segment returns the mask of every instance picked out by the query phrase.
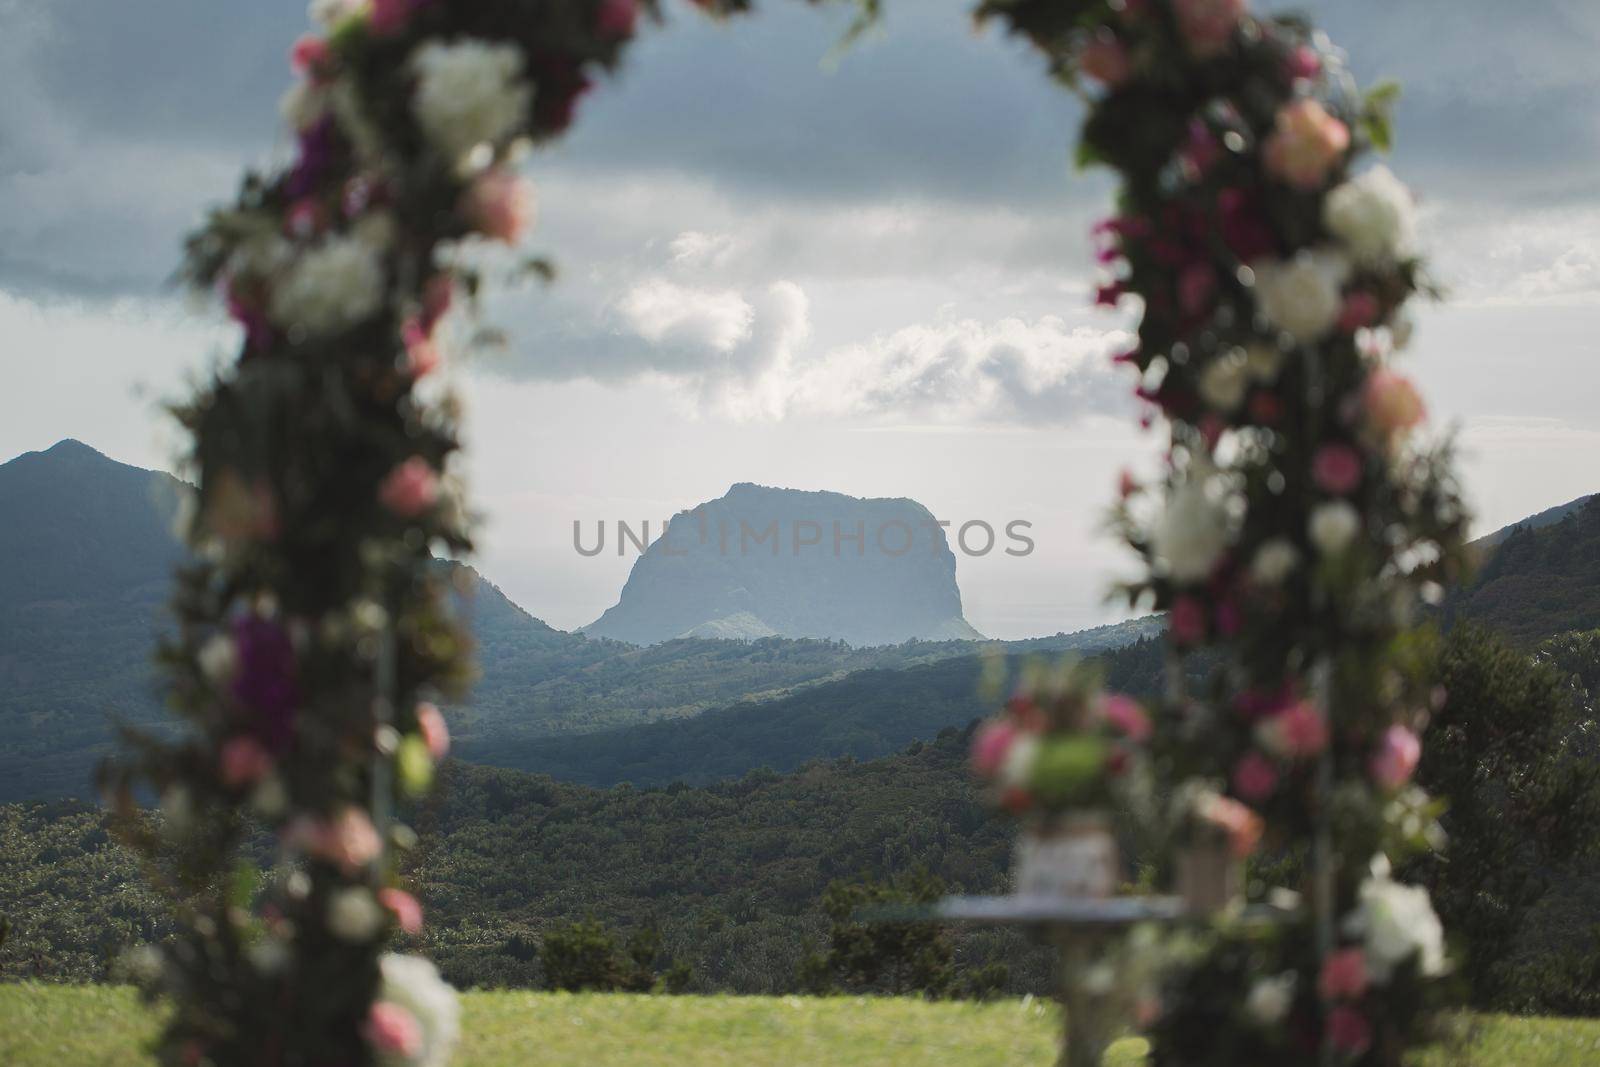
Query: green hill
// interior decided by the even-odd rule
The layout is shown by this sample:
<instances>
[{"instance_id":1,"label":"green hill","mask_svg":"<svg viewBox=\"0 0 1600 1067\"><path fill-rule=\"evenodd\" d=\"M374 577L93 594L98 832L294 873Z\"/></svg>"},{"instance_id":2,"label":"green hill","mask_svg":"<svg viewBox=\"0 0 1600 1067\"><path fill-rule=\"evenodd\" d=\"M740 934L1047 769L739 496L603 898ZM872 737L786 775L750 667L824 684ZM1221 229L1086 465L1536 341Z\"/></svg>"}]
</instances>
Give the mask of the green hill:
<instances>
[{"instance_id":1,"label":"green hill","mask_svg":"<svg viewBox=\"0 0 1600 1067\"><path fill-rule=\"evenodd\" d=\"M1468 618L1495 630L1527 647L1556 634L1600 627L1600 499L1591 497L1575 503L1554 522L1539 523L1540 516L1495 535L1499 541L1485 544L1485 561L1467 586L1450 594L1445 606L1446 623Z\"/></svg>"}]
</instances>

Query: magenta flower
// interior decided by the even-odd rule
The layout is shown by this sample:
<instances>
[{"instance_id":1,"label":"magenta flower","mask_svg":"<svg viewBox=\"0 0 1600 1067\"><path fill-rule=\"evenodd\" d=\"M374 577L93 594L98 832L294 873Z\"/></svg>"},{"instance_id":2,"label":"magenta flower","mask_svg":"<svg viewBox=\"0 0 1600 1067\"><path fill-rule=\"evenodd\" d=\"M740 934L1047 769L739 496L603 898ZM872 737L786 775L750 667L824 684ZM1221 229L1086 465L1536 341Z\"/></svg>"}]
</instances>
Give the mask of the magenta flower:
<instances>
[{"instance_id":1,"label":"magenta flower","mask_svg":"<svg viewBox=\"0 0 1600 1067\"><path fill-rule=\"evenodd\" d=\"M1175 600L1169 612L1169 628L1175 642L1180 645L1194 645L1203 640L1206 633L1206 613L1204 607L1194 597L1182 596Z\"/></svg>"},{"instance_id":2,"label":"magenta flower","mask_svg":"<svg viewBox=\"0 0 1600 1067\"><path fill-rule=\"evenodd\" d=\"M1246 801L1259 802L1265 799L1275 791L1279 776L1276 768L1272 762L1258 752L1252 751L1245 754L1235 766L1232 777L1233 790Z\"/></svg>"},{"instance_id":3,"label":"magenta flower","mask_svg":"<svg viewBox=\"0 0 1600 1067\"><path fill-rule=\"evenodd\" d=\"M1319 709L1312 702L1302 700L1291 705L1273 717L1263 721L1257 727L1258 740L1271 752L1284 758L1306 758L1317 755L1327 746L1329 736L1327 722Z\"/></svg>"},{"instance_id":4,"label":"magenta flower","mask_svg":"<svg viewBox=\"0 0 1600 1067\"><path fill-rule=\"evenodd\" d=\"M987 778L997 774L1019 732L1013 724L1004 720L991 720L982 724L974 736L971 754L971 764L976 773Z\"/></svg>"},{"instance_id":5,"label":"magenta flower","mask_svg":"<svg viewBox=\"0 0 1600 1067\"><path fill-rule=\"evenodd\" d=\"M1329 494L1342 495L1354 491L1361 482L1364 464L1360 454L1353 448L1344 444L1335 443L1321 446L1313 457L1313 478L1318 488Z\"/></svg>"},{"instance_id":6,"label":"magenta flower","mask_svg":"<svg viewBox=\"0 0 1600 1067\"><path fill-rule=\"evenodd\" d=\"M1350 333L1371 325L1378 320L1382 309L1376 296L1364 290L1356 290L1346 295L1340 313L1337 325L1340 331Z\"/></svg>"},{"instance_id":7,"label":"magenta flower","mask_svg":"<svg viewBox=\"0 0 1600 1067\"><path fill-rule=\"evenodd\" d=\"M1290 78L1296 80L1310 80L1315 78L1321 73L1322 67L1321 59L1315 49L1307 45L1299 45L1289 55L1286 62L1286 69Z\"/></svg>"},{"instance_id":8,"label":"magenta flower","mask_svg":"<svg viewBox=\"0 0 1600 1067\"><path fill-rule=\"evenodd\" d=\"M296 707L299 701L294 650L288 632L277 621L250 614L240 618L234 624L233 635L238 665L233 679L232 694L239 703L256 714L255 728L271 752L282 754L293 742Z\"/></svg>"}]
</instances>

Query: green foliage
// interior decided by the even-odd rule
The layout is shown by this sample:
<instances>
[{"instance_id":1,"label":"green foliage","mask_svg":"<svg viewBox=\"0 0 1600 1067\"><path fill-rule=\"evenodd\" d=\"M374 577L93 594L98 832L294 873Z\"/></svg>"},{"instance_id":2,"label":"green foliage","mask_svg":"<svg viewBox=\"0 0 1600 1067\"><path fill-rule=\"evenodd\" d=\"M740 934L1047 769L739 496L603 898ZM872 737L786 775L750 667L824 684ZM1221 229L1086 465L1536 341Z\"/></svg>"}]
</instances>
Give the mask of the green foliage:
<instances>
[{"instance_id":1,"label":"green foliage","mask_svg":"<svg viewBox=\"0 0 1600 1067\"><path fill-rule=\"evenodd\" d=\"M1471 581L1448 598L1444 607L1445 622L1475 621L1498 632L1520 645L1531 647L1552 635L1600 628L1600 500L1589 500L1555 523L1538 528L1529 525L1512 528L1498 543Z\"/></svg>"},{"instance_id":2,"label":"green foliage","mask_svg":"<svg viewBox=\"0 0 1600 1067\"><path fill-rule=\"evenodd\" d=\"M540 955L548 988L573 992L683 992L692 980L692 968L682 962L663 959L661 932L654 924L642 927L620 942L612 930L593 917L555 928L545 934Z\"/></svg>"},{"instance_id":3,"label":"green foliage","mask_svg":"<svg viewBox=\"0 0 1600 1067\"><path fill-rule=\"evenodd\" d=\"M1569 677L1592 677L1600 667L1593 633L1552 640L1537 661L1499 637L1477 627L1457 627L1441 649L1440 677L1449 697L1426 731L1418 780L1429 791L1448 799L1446 852L1417 862L1413 875L1427 883L1445 926L1467 939L1462 974L1478 1007L1570 1008L1573 999L1545 1000L1553 986L1548 973L1583 966L1542 956L1530 972L1516 948L1529 938L1551 941L1560 948L1592 956L1597 945L1587 924L1565 920L1554 930L1533 929L1534 908L1553 886L1572 876L1595 850L1600 812L1600 767L1595 760L1596 722L1592 707L1575 698ZM1553 668L1553 661L1564 662L1570 675Z\"/></svg>"}]
</instances>

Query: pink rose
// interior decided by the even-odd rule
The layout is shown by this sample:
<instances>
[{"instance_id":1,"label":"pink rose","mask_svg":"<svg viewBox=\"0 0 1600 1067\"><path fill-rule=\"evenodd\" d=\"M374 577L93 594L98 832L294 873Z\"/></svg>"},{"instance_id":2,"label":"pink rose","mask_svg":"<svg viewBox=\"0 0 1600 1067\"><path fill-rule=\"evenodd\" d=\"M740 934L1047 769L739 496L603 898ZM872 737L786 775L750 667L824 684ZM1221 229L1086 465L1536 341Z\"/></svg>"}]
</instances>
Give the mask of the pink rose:
<instances>
[{"instance_id":1,"label":"pink rose","mask_svg":"<svg viewBox=\"0 0 1600 1067\"><path fill-rule=\"evenodd\" d=\"M1150 739L1152 728L1148 715L1137 700L1122 694L1108 694L1100 702L1100 712L1103 718L1126 737L1138 744Z\"/></svg>"},{"instance_id":2,"label":"pink rose","mask_svg":"<svg viewBox=\"0 0 1600 1067\"><path fill-rule=\"evenodd\" d=\"M1214 165L1221 155L1219 144L1205 121L1197 117L1190 121L1185 144L1180 150L1182 160L1195 176L1202 175Z\"/></svg>"},{"instance_id":3,"label":"pink rose","mask_svg":"<svg viewBox=\"0 0 1600 1067\"><path fill-rule=\"evenodd\" d=\"M396 467L387 475L380 487L379 498L382 504L397 515L404 518L416 517L433 506L438 499L439 485L438 476L426 460L419 456L413 456Z\"/></svg>"},{"instance_id":4,"label":"pink rose","mask_svg":"<svg viewBox=\"0 0 1600 1067\"><path fill-rule=\"evenodd\" d=\"M1193 597L1184 596L1176 599L1169 611L1169 628L1175 642L1180 645L1194 645L1203 640L1206 633L1206 613L1202 605Z\"/></svg>"},{"instance_id":5,"label":"pink rose","mask_svg":"<svg viewBox=\"0 0 1600 1067\"><path fill-rule=\"evenodd\" d=\"M1360 454L1350 446L1343 444L1328 444L1320 447L1313 457L1313 478L1317 486L1326 493L1341 495L1349 493L1356 489L1361 482L1364 464Z\"/></svg>"},{"instance_id":6,"label":"pink rose","mask_svg":"<svg viewBox=\"0 0 1600 1067\"><path fill-rule=\"evenodd\" d=\"M1290 79L1301 80L1315 79L1321 72L1322 66L1321 59L1316 50L1308 45L1299 45L1290 53L1286 61L1286 69Z\"/></svg>"},{"instance_id":7,"label":"pink rose","mask_svg":"<svg viewBox=\"0 0 1600 1067\"><path fill-rule=\"evenodd\" d=\"M347 805L331 820L320 820L303 816L295 820L285 833L290 846L339 867L347 874L352 874L380 855L382 844L376 829L365 811L353 805Z\"/></svg>"},{"instance_id":8,"label":"pink rose","mask_svg":"<svg viewBox=\"0 0 1600 1067\"><path fill-rule=\"evenodd\" d=\"M1421 744L1416 734L1404 726L1392 725L1382 736L1378 750L1373 754L1369 762L1369 772L1376 783L1385 790L1393 791L1406 784L1412 777L1420 760Z\"/></svg>"},{"instance_id":9,"label":"pink rose","mask_svg":"<svg viewBox=\"0 0 1600 1067\"><path fill-rule=\"evenodd\" d=\"M373 1050L381 1054L409 1059L417 1056L423 1048L423 1034L421 1026L411 1012L398 1004L388 1001L376 1001L371 1006L362 1028L363 1036Z\"/></svg>"},{"instance_id":10,"label":"pink rose","mask_svg":"<svg viewBox=\"0 0 1600 1067\"><path fill-rule=\"evenodd\" d=\"M285 231L291 236L302 240L314 237L321 233L325 226L325 212L320 202L313 197L308 196L300 199L291 204L285 214Z\"/></svg>"},{"instance_id":11,"label":"pink rose","mask_svg":"<svg viewBox=\"0 0 1600 1067\"><path fill-rule=\"evenodd\" d=\"M1278 755L1290 758L1304 758L1316 755L1326 747L1328 740L1328 726L1319 709L1309 701L1298 701L1257 727L1259 738L1268 749Z\"/></svg>"},{"instance_id":12,"label":"pink rose","mask_svg":"<svg viewBox=\"0 0 1600 1067\"><path fill-rule=\"evenodd\" d=\"M463 214L477 231L487 237L514 245L532 223L535 213L535 202L531 184L506 167L494 167L480 175L463 196Z\"/></svg>"},{"instance_id":13,"label":"pink rose","mask_svg":"<svg viewBox=\"0 0 1600 1067\"><path fill-rule=\"evenodd\" d=\"M448 273L441 273L430 276L423 288L423 307L422 324L425 329L431 332L433 328L449 311L453 303L455 289L453 276Z\"/></svg>"},{"instance_id":14,"label":"pink rose","mask_svg":"<svg viewBox=\"0 0 1600 1067\"><path fill-rule=\"evenodd\" d=\"M1216 270L1207 262L1196 262L1185 266L1179 274L1178 285L1179 306L1184 315L1191 317L1199 316L1210 310L1217 287Z\"/></svg>"},{"instance_id":15,"label":"pink rose","mask_svg":"<svg viewBox=\"0 0 1600 1067\"><path fill-rule=\"evenodd\" d=\"M449 730L443 715L433 703L423 702L417 706L415 714L419 731L431 755L437 760L443 759L448 753L450 746Z\"/></svg>"},{"instance_id":16,"label":"pink rose","mask_svg":"<svg viewBox=\"0 0 1600 1067\"><path fill-rule=\"evenodd\" d=\"M219 751L219 774L224 784L230 788L239 788L255 784L271 773L274 767L274 760L265 747L252 736L236 736L225 742Z\"/></svg>"},{"instance_id":17,"label":"pink rose","mask_svg":"<svg viewBox=\"0 0 1600 1067\"><path fill-rule=\"evenodd\" d=\"M424 377L437 368L442 359L437 344L418 318L408 318L401 327L401 335L406 354L406 373L414 379Z\"/></svg>"},{"instance_id":18,"label":"pink rose","mask_svg":"<svg viewBox=\"0 0 1600 1067\"><path fill-rule=\"evenodd\" d=\"M1342 1004L1329 1013L1327 1020L1327 1034L1330 1042L1337 1051L1358 1056L1370 1047L1372 1036L1371 1025L1357 1009Z\"/></svg>"},{"instance_id":19,"label":"pink rose","mask_svg":"<svg viewBox=\"0 0 1600 1067\"><path fill-rule=\"evenodd\" d=\"M1369 424L1386 437L1409 430L1424 420L1426 416L1425 406L1416 388L1406 377L1388 369L1378 369L1371 374L1363 390L1363 403Z\"/></svg>"},{"instance_id":20,"label":"pink rose","mask_svg":"<svg viewBox=\"0 0 1600 1067\"><path fill-rule=\"evenodd\" d=\"M629 37L634 32L637 16L637 0L603 0L597 13L596 28L600 34L611 37Z\"/></svg>"},{"instance_id":21,"label":"pink rose","mask_svg":"<svg viewBox=\"0 0 1600 1067\"><path fill-rule=\"evenodd\" d=\"M1206 58L1217 55L1227 47L1247 9L1246 0L1176 0L1175 9L1180 29L1192 53L1197 57Z\"/></svg>"},{"instance_id":22,"label":"pink rose","mask_svg":"<svg viewBox=\"0 0 1600 1067\"><path fill-rule=\"evenodd\" d=\"M377 897L379 904L393 914L400 929L410 936L419 936L423 927L423 911L421 905L413 895L401 889L389 887L379 890Z\"/></svg>"},{"instance_id":23,"label":"pink rose","mask_svg":"<svg viewBox=\"0 0 1600 1067\"><path fill-rule=\"evenodd\" d=\"M1331 114L1315 99L1298 99L1284 106L1277 115L1276 128L1264 144L1264 160L1268 171L1289 185L1305 191L1314 191L1322 186L1330 169L1340 160L1350 146L1350 134L1346 125Z\"/></svg>"},{"instance_id":24,"label":"pink rose","mask_svg":"<svg viewBox=\"0 0 1600 1067\"><path fill-rule=\"evenodd\" d=\"M1078 54L1078 65L1085 74L1111 88L1117 88L1126 82L1132 73L1132 60L1126 48L1113 34L1102 32L1092 37Z\"/></svg>"},{"instance_id":25,"label":"pink rose","mask_svg":"<svg viewBox=\"0 0 1600 1067\"><path fill-rule=\"evenodd\" d=\"M1251 751L1242 757L1235 766L1232 777L1233 789L1244 799L1255 802L1263 801L1275 791L1278 781L1278 773L1273 763L1258 752Z\"/></svg>"},{"instance_id":26,"label":"pink rose","mask_svg":"<svg viewBox=\"0 0 1600 1067\"><path fill-rule=\"evenodd\" d=\"M331 49L325 39L312 35L305 35L298 39L291 48L290 57L291 68L295 73L315 79L325 70L331 59Z\"/></svg>"},{"instance_id":27,"label":"pink rose","mask_svg":"<svg viewBox=\"0 0 1600 1067\"><path fill-rule=\"evenodd\" d=\"M1118 482L1118 494L1120 499L1126 500L1132 497L1140 488L1137 481L1129 470L1125 469L1120 472Z\"/></svg>"},{"instance_id":28,"label":"pink rose","mask_svg":"<svg viewBox=\"0 0 1600 1067\"><path fill-rule=\"evenodd\" d=\"M971 763L975 772L984 777L992 777L997 774L1019 732L1013 724L1005 720L993 719L984 723L975 734L971 754Z\"/></svg>"},{"instance_id":29,"label":"pink rose","mask_svg":"<svg viewBox=\"0 0 1600 1067\"><path fill-rule=\"evenodd\" d=\"M1361 948L1351 947L1331 953L1324 959L1318 980L1319 995L1325 1000L1330 1001L1358 999L1365 994L1368 984L1368 974L1364 954Z\"/></svg>"}]
</instances>

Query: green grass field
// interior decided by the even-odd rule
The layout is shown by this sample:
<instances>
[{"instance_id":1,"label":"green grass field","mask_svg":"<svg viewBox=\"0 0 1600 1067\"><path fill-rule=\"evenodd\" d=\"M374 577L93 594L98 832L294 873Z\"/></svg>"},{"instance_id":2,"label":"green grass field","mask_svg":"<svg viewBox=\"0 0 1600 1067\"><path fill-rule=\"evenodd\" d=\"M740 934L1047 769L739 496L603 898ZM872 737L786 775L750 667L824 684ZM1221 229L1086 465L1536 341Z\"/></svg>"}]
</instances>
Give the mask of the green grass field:
<instances>
[{"instance_id":1,"label":"green grass field","mask_svg":"<svg viewBox=\"0 0 1600 1067\"><path fill-rule=\"evenodd\" d=\"M1036 1002L928 1003L911 999L676 997L475 991L464 996L465 1039L453 1067L643 1067L767 1067L880 1065L946 1067L1051 1064L1054 1058L1057 1014L1052 1006ZM0 985L0 1064L10 1067L143 1067L153 1062L138 1052L157 1026L129 989L55 985ZM1600 1062L1600 1021L1488 1017L1477 1020L1472 1062L1497 1067L1569 1067ZM1106 1064L1133 1067L1142 1061L1143 1042L1128 1038L1114 1046ZM1455 1054L1424 1057L1420 1067L1455 1067L1465 1061Z\"/></svg>"}]
</instances>

